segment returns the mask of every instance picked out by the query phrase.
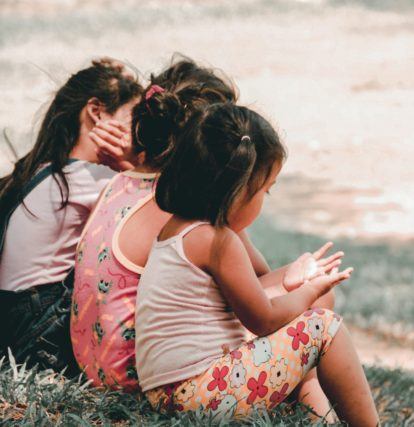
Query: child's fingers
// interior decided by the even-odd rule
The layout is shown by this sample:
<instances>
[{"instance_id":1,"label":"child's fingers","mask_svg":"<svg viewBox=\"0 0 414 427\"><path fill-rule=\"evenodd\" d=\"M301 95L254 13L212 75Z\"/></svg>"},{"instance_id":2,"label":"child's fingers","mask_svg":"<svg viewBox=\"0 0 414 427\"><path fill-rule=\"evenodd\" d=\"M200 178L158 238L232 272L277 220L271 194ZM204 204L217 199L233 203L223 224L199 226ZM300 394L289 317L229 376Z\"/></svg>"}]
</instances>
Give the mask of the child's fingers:
<instances>
[{"instance_id":1,"label":"child's fingers","mask_svg":"<svg viewBox=\"0 0 414 427\"><path fill-rule=\"evenodd\" d=\"M315 286L318 291L319 296L323 295L335 286L345 280L349 279L353 271L353 268L347 268L346 270L339 272L337 267L333 267L331 274L326 274L318 276L311 280L306 283L311 286Z\"/></svg>"},{"instance_id":2,"label":"child's fingers","mask_svg":"<svg viewBox=\"0 0 414 427\"><path fill-rule=\"evenodd\" d=\"M341 282L349 279L353 271L353 268L349 268L339 273L337 268L335 268L330 275L326 276L330 278L332 282L332 286L336 286L337 285Z\"/></svg>"},{"instance_id":3,"label":"child's fingers","mask_svg":"<svg viewBox=\"0 0 414 427\"><path fill-rule=\"evenodd\" d=\"M119 126L112 123L116 123L118 122L102 121L98 121L95 125L95 129L101 129L118 138L122 138L124 136L125 132L124 130L121 130Z\"/></svg>"},{"instance_id":4,"label":"child's fingers","mask_svg":"<svg viewBox=\"0 0 414 427\"><path fill-rule=\"evenodd\" d=\"M105 122L108 123L108 124L118 128L123 132L126 133L130 132L131 129L125 124L121 122L116 120L111 119Z\"/></svg>"},{"instance_id":5,"label":"child's fingers","mask_svg":"<svg viewBox=\"0 0 414 427\"><path fill-rule=\"evenodd\" d=\"M325 266L344 256L344 252L343 251L339 251L334 254L326 258L321 259L318 261L318 265L321 266Z\"/></svg>"},{"instance_id":6,"label":"child's fingers","mask_svg":"<svg viewBox=\"0 0 414 427\"><path fill-rule=\"evenodd\" d=\"M124 145L124 141L122 137L120 138L116 136L113 135L105 130L102 129L98 127L95 127L91 132L96 134L97 135L102 139L108 143L109 143L115 146L119 146L123 147Z\"/></svg>"},{"instance_id":7,"label":"child's fingers","mask_svg":"<svg viewBox=\"0 0 414 427\"><path fill-rule=\"evenodd\" d=\"M109 155L113 157L120 158L124 157L123 156L123 150L108 143L97 135L94 131L90 133L90 138L94 141L97 146L99 150L103 150Z\"/></svg>"},{"instance_id":8,"label":"child's fingers","mask_svg":"<svg viewBox=\"0 0 414 427\"><path fill-rule=\"evenodd\" d=\"M337 259L332 262L331 263L321 267L320 268L323 272L325 274L331 273L333 269L338 267L341 265L342 261L341 259Z\"/></svg>"},{"instance_id":9,"label":"child's fingers","mask_svg":"<svg viewBox=\"0 0 414 427\"><path fill-rule=\"evenodd\" d=\"M333 246L333 242L328 242L323 245L323 246L313 253L313 257L317 260L318 260L323 256L324 256L327 251Z\"/></svg>"}]
</instances>

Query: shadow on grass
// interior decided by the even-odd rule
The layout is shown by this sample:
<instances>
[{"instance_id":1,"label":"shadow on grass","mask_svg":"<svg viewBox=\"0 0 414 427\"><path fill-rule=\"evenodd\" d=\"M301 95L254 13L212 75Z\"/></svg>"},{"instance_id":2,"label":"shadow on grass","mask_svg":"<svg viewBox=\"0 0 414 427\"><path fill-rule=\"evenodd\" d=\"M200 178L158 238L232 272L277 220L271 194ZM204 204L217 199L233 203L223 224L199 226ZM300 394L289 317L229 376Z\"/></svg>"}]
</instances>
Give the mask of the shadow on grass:
<instances>
[{"instance_id":1,"label":"shadow on grass","mask_svg":"<svg viewBox=\"0 0 414 427\"><path fill-rule=\"evenodd\" d=\"M414 327L414 257L414 246L409 244L361 243L356 240L347 240L343 239L334 241L336 249L345 251L344 266L353 266L355 270L350 281L344 283L336 288L337 299L336 308L345 318L362 327L373 327L386 334L391 333L402 337ZM301 254L308 251L312 252L327 241L317 236L280 229L265 218L261 218L251 227L250 232L253 241L265 256L272 268L284 265L291 262Z\"/></svg>"}]
</instances>

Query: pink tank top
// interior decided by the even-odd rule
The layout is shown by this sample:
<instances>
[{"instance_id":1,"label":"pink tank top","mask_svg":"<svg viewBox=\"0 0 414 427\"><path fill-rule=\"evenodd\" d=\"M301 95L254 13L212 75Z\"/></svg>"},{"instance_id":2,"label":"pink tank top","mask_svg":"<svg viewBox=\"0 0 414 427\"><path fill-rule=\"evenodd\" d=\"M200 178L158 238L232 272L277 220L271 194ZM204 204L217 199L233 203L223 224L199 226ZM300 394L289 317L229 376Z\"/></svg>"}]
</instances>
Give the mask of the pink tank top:
<instances>
[{"instance_id":1,"label":"pink tank top","mask_svg":"<svg viewBox=\"0 0 414 427\"><path fill-rule=\"evenodd\" d=\"M130 216L153 198L155 187L155 174L145 174L129 171L115 176L105 189L84 229L76 252L74 289L71 318L71 338L74 351L78 363L95 386L105 385L114 388L122 388L132 392L138 388L135 360L135 332L134 325L136 290L143 268L129 261L120 251L118 241L120 231Z\"/></svg>"},{"instance_id":2,"label":"pink tank top","mask_svg":"<svg viewBox=\"0 0 414 427\"><path fill-rule=\"evenodd\" d=\"M187 379L203 372L217 359L227 352L238 348L246 338L245 329L228 305L219 288L211 276L190 262L184 253L183 244L183 237L195 227L204 223L197 222L192 224L177 235L162 241L155 241L138 288L136 316L136 346L137 368L141 389L145 391L164 385Z\"/></svg>"}]
</instances>

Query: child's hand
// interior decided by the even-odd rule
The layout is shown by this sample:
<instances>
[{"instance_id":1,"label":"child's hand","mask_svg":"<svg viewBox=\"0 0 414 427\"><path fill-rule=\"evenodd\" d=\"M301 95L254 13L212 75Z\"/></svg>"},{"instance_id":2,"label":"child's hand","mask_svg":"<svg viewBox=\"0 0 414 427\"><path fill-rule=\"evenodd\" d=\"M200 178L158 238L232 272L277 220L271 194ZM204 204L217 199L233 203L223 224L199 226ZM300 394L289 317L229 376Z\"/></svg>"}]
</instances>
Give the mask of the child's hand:
<instances>
[{"instance_id":1,"label":"child's hand","mask_svg":"<svg viewBox=\"0 0 414 427\"><path fill-rule=\"evenodd\" d=\"M343 281L349 279L353 271L351 267L346 269L341 272L340 273L336 267L331 270L330 274L326 274L315 277L309 280L306 280L303 286L311 286L315 293L315 300L328 293L331 289L339 284Z\"/></svg>"},{"instance_id":2,"label":"child's hand","mask_svg":"<svg viewBox=\"0 0 414 427\"><path fill-rule=\"evenodd\" d=\"M88 135L97 146L96 152L100 163L104 164L115 170L125 170L133 168L134 166L135 157L133 151L130 132L123 124L115 120L110 120L106 121L98 121Z\"/></svg>"},{"instance_id":3,"label":"child's hand","mask_svg":"<svg viewBox=\"0 0 414 427\"><path fill-rule=\"evenodd\" d=\"M286 290L289 292L301 286L305 281L330 272L341 264L341 258L343 257L344 253L340 251L326 258L322 258L328 251L333 246L333 242L328 242L315 252L313 254L309 253L306 253L302 255L287 268L283 280L283 284Z\"/></svg>"}]
</instances>

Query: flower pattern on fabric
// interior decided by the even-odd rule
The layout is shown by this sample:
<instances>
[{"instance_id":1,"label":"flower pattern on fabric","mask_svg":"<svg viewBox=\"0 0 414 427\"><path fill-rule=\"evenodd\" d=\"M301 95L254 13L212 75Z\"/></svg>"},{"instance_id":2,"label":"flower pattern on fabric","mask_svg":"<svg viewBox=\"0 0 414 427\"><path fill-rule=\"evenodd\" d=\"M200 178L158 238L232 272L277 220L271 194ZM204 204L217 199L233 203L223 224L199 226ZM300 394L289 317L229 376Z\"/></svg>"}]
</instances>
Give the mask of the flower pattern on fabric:
<instances>
[{"instance_id":1,"label":"flower pattern on fabric","mask_svg":"<svg viewBox=\"0 0 414 427\"><path fill-rule=\"evenodd\" d=\"M251 392L247 398L247 402L248 404L252 404L258 396L261 398L265 397L268 391L268 387L264 385L265 381L267 377L267 373L265 371L261 371L259 375L257 380L253 377L248 380L247 385L248 389L252 391Z\"/></svg>"},{"instance_id":2,"label":"flower pattern on fabric","mask_svg":"<svg viewBox=\"0 0 414 427\"><path fill-rule=\"evenodd\" d=\"M270 340L266 337L261 337L254 340L254 348L252 349L254 361L255 366L259 366L269 361L272 356L272 350Z\"/></svg>"},{"instance_id":3,"label":"flower pattern on fabric","mask_svg":"<svg viewBox=\"0 0 414 427\"><path fill-rule=\"evenodd\" d=\"M303 331L305 327L305 322L301 321L297 324L296 328L291 326L287 330L287 334L293 338L292 342L292 346L293 350L298 350L299 346L300 343L307 344L309 341L309 335L303 332Z\"/></svg>"},{"instance_id":4,"label":"flower pattern on fabric","mask_svg":"<svg viewBox=\"0 0 414 427\"><path fill-rule=\"evenodd\" d=\"M280 360L276 362L274 366L271 367L270 372L270 382L273 388L279 387L286 380L287 376L288 366L288 362L285 358L281 358Z\"/></svg>"},{"instance_id":5,"label":"flower pattern on fabric","mask_svg":"<svg viewBox=\"0 0 414 427\"><path fill-rule=\"evenodd\" d=\"M307 365L309 361L309 354L306 350L306 349L302 352L301 357L301 366Z\"/></svg>"},{"instance_id":6,"label":"flower pattern on fabric","mask_svg":"<svg viewBox=\"0 0 414 427\"><path fill-rule=\"evenodd\" d=\"M317 317L312 317L307 321L308 329L313 339L321 339L324 331L324 326L323 321L321 318Z\"/></svg>"},{"instance_id":7,"label":"flower pattern on fabric","mask_svg":"<svg viewBox=\"0 0 414 427\"><path fill-rule=\"evenodd\" d=\"M238 350L234 350L229 353L232 361L236 360L240 360L242 357L242 352Z\"/></svg>"},{"instance_id":8,"label":"flower pattern on fabric","mask_svg":"<svg viewBox=\"0 0 414 427\"><path fill-rule=\"evenodd\" d=\"M225 380L226 375L228 374L229 370L228 366L224 366L224 367L220 369L220 368L216 367L213 372L212 375L214 379L209 383L207 388L209 391L213 391L216 387L221 391L225 390L227 386L227 382Z\"/></svg>"},{"instance_id":9,"label":"flower pattern on fabric","mask_svg":"<svg viewBox=\"0 0 414 427\"><path fill-rule=\"evenodd\" d=\"M232 388L239 388L246 383L246 370L241 362L234 364L232 370L230 374L230 384Z\"/></svg>"},{"instance_id":10,"label":"flower pattern on fabric","mask_svg":"<svg viewBox=\"0 0 414 427\"><path fill-rule=\"evenodd\" d=\"M309 317L313 315L314 313L317 314L322 315L326 312L323 309L315 307L316 308L311 308L304 313L304 316Z\"/></svg>"},{"instance_id":11,"label":"flower pattern on fabric","mask_svg":"<svg viewBox=\"0 0 414 427\"><path fill-rule=\"evenodd\" d=\"M268 410L282 403L309 370L316 366L321 356L329 347L332 341L331 337L327 332L330 326L338 321L334 313L326 309L323 314L313 311L311 316L303 314L289 324L265 338L270 342L271 358L266 362L257 367L255 353L261 357L267 353L259 348L264 344L258 344L262 338L256 338L248 343L242 344L240 348L231 352L226 352L221 356L203 373L186 380L195 385L194 395L185 402L181 403L184 411L200 411L211 415L215 421L228 420L232 417L242 418L251 414L256 411ZM324 326L321 338L311 340L310 333L305 333L305 328L309 319L319 317ZM171 399L165 394L163 386L145 392L152 406L156 408L156 402L163 399ZM171 393L178 404L179 389ZM292 351L292 346L296 346L298 351Z\"/></svg>"},{"instance_id":12,"label":"flower pattern on fabric","mask_svg":"<svg viewBox=\"0 0 414 427\"><path fill-rule=\"evenodd\" d=\"M255 345L252 339L251 341L250 341L246 343L247 347L249 350L253 350L255 347Z\"/></svg>"},{"instance_id":13,"label":"flower pattern on fabric","mask_svg":"<svg viewBox=\"0 0 414 427\"><path fill-rule=\"evenodd\" d=\"M273 392L270 398L271 403L270 407L272 408L284 401L287 396L287 391L289 387L289 383L285 383L281 389L282 390Z\"/></svg>"},{"instance_id":14,"label":"flower pattern on fabric","mask_svg":"<svg viewBox=\"0 0 414 427\"><path fill-rule=\"evenodd\" d=\"M176 399L178 402L183 403L187 402L190 398L194 396L194 391L196 387L191 381L185 383L179 387L177 388Z\"/></svg>"},{"instance_id":15,"label":"flower pattern on fabric","mask_svg":"<svg viewBox=\"0 0 414 427\"><path fill-rule=\"evenodd\" d=\"M334 337L338 330L340 326L342 320L340 316L335 314L333 318L333 319L328 328L328 334L332 337Z\"/></svg>"},{"instance_id":16,"label":"flower pattern on fabric","mask_svg":"<svg viewBox=\"0 0 414 427\"><path fill-rule=\"evenodd\" d=\"M214 407L216 408L212 410L213 417L214 419L227 420L233 417L237 407L237 399L233 395L228 394L221 396L221 399L216 400L217 404Z\"/></svg>"}]
</instances>

